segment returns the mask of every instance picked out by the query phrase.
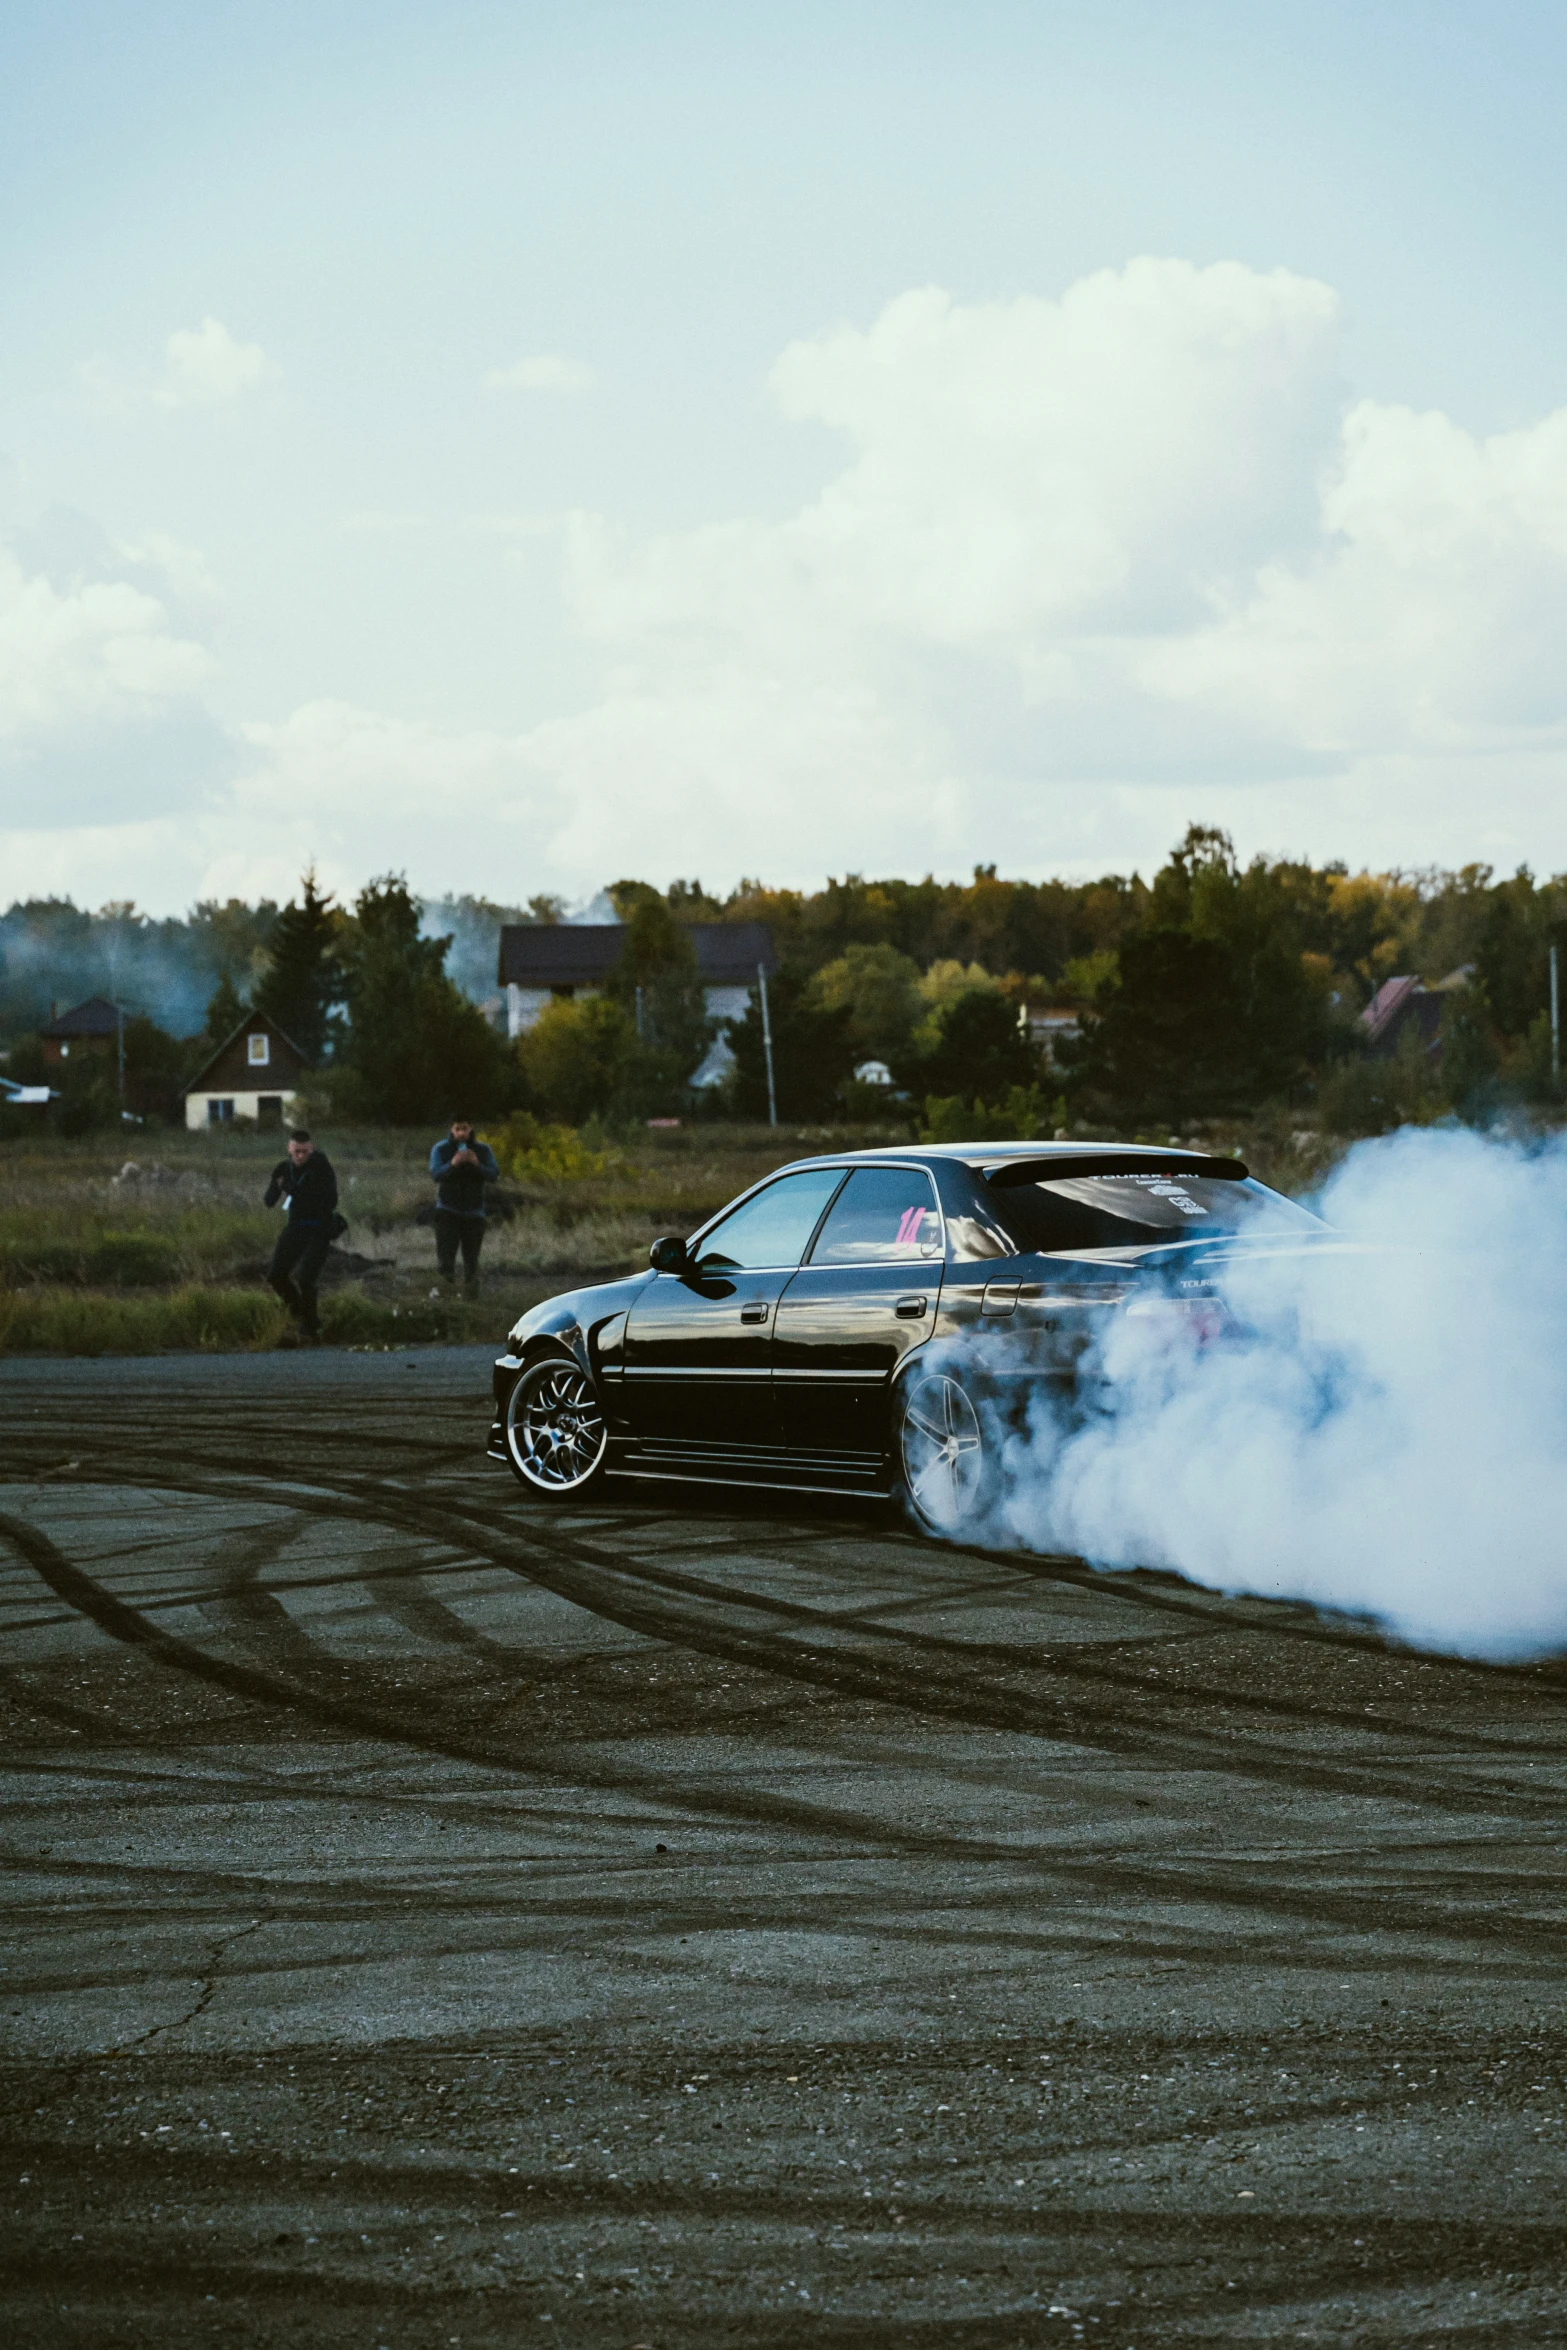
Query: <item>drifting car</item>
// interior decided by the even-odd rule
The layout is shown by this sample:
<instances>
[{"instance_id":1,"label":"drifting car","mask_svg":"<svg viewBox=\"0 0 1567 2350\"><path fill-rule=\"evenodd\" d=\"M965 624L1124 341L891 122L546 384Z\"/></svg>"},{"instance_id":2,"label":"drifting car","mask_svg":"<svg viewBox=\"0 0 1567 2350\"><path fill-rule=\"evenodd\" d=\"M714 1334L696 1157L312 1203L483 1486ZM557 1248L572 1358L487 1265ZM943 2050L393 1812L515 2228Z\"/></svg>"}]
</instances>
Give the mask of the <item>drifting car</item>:
<instances>
[{"instance_id":1,"label":"drifting car","mask_svg":"<svg viewBox=\"0 0 1567 2350\"><path fill-rule=\"evenodd\" d=\"M786 1165L741 1195L691 1236L656 1239L647 1271L565 1292L523 1315L495 1367L490 1455L507 1463L527 1493L547 1503L582 1500L614 1476L903 1499L927 1530L952 1536L976 1522L985 1504L995 1439L979 1406L985 1393L1018 1403L1041 1380L1069 1390L1106 1317L1152 1305L1195 1318L1222 1318L1215 1276L1235 1250L1329 1237L1317 1217L1253 1179L1241 1161L1186 1150L1059 1143L960 1144L831 1153Z\"/></svg>"}]
</instances>

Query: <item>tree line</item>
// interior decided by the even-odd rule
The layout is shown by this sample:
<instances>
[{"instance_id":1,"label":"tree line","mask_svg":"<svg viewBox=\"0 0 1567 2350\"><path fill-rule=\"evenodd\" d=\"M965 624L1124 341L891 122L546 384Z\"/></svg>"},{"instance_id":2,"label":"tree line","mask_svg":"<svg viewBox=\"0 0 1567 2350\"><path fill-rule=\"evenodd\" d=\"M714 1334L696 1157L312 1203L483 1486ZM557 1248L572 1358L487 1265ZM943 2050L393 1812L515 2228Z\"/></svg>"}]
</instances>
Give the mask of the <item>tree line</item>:
<instances>
[{"instance_id":1,"label":"tree line","mask_svg":"<svg viewBox=\"0 0 1567 2350\"><path fill-rule=\"evenodd\" d=\"M210 974L200 1036L180 1041L149 1015L127 1022L127 1064L138 1105L161 1107L252 1004L270 1013L316 1066L335 1115L400 1122L524 1109L575 1125L692 1112L688 1080L714 1039L689 933L692 922L766 921L780 959L767 1003L779 1114L792 1121L888 1114L889 1089L855 1074L879 1062L904 1106L974 1132L990 1117L1044 1128L1056 1117L1134 1129L1248 1114L1269 1103L1316 1106L1328 1123L1363 1132L1409 1117L1557 1100L1548 1018L1549 954L1567 916L1567 878L1497 877L1489 866L1378 874L1261 856L1242 864L1224 833L1193 825L1152 879L1012 881L981 865L968 883L844 877L815 892L771 889L751 879L719 898L693 880L611 883L607 896L626 932L619 965L600 994L556 1000L514 1047L476 1004L502 920L556 922L565 909L543 895L518 908L475 897L442 901L439 933L401 876L382 876L341 906L307 874L290 904L198 906L184 929L184 965ZM119 925L123 958L179 952L178 924L148 924L126 907L88 918L58 900L0 916L0 1018L14 1029L19 990L36 1001L50 927L81 960L85 925ZM1392 1059L1369 1055L1361 1012L1382 981L1399 973L1443 990L1438 1036L1412 1035ZM704 1110L753 1118L766 1113L768 1080L758 993L727 1031L734 1069ZM1052 1005L1077 1026L1045 1052L1028 1019ZM25 1042L11 1051L12 1074L27 1074Z\"/></svg>"}]
</instances>

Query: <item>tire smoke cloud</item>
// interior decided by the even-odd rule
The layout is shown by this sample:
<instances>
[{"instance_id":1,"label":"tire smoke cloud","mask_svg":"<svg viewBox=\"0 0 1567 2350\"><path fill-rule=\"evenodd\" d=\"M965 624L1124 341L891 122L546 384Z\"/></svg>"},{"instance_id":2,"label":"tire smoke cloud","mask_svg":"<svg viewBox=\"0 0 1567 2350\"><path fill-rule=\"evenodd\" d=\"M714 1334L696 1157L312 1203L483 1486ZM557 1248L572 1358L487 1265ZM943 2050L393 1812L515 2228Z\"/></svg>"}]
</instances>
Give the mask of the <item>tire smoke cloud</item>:
<instances>
[{"instance_id":1,"label":"tire smoke cloud","mask_svg":"<svg viewBox=\"0 0 1567 2350\"><path fill-rule=\"evenodd\" d=\"M1540 1146L1448 1129L1409 1130L1355 1147L1312 1204L1334 1229L1331 1245L1238 1252L1219 1274L1222 1304L1244 1335L1209 1345L1175 1303L1116 1316L1081 1367L1090 1401L1074 1413L1036 1393L1026 1428L1000 1431L1000 1470L990 1540L1084 1557L1102 1568L1162 1567L1220 1592L1292 1599L1368 1618L1408 1645L1503 1661L1567 1649L1567 1141Z\"/></svg>"}]
</instances>

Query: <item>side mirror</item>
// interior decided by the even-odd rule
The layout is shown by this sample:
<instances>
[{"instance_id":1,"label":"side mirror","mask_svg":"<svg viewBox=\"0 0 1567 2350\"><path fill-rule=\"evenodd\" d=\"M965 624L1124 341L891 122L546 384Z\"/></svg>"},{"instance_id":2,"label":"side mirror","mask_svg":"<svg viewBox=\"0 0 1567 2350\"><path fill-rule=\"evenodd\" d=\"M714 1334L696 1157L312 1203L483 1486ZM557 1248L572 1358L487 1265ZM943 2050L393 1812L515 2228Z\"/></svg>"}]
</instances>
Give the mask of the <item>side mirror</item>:
<instances>
[{"instance_id":1,"label":"side mirror","mask_svg":"<svg viewBox=\"0 0 1567 2350\"><path fill-rule=\"evenodd\" d=\"M686 1241L677 1235L666 1235L655 1239L650 1246L649 1261L654 1271L660 1273L678 1273L688 1269L690 1262Z\"/></svg>"}]
</instances>

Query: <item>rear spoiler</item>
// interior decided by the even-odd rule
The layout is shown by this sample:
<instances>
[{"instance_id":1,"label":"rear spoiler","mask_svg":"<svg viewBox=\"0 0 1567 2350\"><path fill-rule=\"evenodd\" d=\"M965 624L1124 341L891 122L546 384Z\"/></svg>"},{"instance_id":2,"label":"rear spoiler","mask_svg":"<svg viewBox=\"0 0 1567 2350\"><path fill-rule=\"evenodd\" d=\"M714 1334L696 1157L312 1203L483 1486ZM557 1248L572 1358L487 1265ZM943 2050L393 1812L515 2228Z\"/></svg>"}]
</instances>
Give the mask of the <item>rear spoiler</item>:
<instances>
[{"instance_id":1,"label":"rear spoiler","mask_svg":"<svg viewBox=\"0 0 1567 2350\"><path fill-rule=\"evenodd\" d=\"M1248 1179L1248 1166L1238 1159L1206 1156L1198 1154L1102 1149L1036 1156L983 1170L986 1180L994 1187L1018 1186L1027 1183L1076 1177L1138 1174L1238 1181Z\"/></svg>"}]
</instances>

